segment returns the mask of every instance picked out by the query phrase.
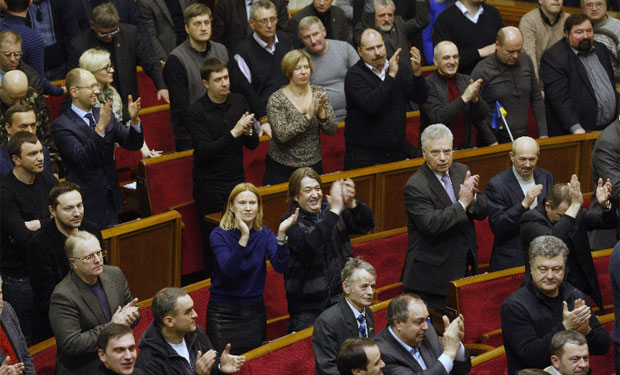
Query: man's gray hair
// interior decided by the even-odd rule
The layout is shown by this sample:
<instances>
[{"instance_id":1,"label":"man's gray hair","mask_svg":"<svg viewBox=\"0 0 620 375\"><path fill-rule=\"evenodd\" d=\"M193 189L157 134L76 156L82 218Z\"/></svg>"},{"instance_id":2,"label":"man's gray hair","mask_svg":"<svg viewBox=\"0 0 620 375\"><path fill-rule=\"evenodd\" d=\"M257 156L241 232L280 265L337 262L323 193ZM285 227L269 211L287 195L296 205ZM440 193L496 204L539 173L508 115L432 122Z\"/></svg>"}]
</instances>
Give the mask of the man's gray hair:
<instances>
[{"instance_id":1,"label":"man's gray hair","mask_svg":"<svg viewBox=\"0 0 620 375\"><path fill-rule=\"evenodd\" d=\"M64 248L67 258L73 258L76 246L78 242L86 241L95 239L99 243L97 237L89 232L85 231L80 231L78 230L70 235L66 240Z\"/></svg>"},{"instance_id":2,"label":"man's gray hair","mask_svg":"<svg viewBox=\"0 0 620 375\"><path fill-rule=\"evenodd\" d=\"M394 11L395 9L395 5L393 1L391 0L374 0L374 7L376 8L377 5L384 6L391 6Z\"/></svg>"},{"instance_id":3,"label":"man's gray hair","mask_svg":"<svg viewBox=\"0 0 620 375\"><path fill-rule=\"evenodd\" d=\"M301 34L301 32L309 28L314 24L318 24L320 29L323 30L324 26L322 22L318 17L314 16L307 16L303 18L299 21L298 28L298 33Z\"/></svg>"},{"instance_id":4,"label":"man's gray hair","mask_svg":"<svg viewBox=\"0 0 620 375\"><path fill-rule=\"evenodd\" d=\"M345 264L341 272L341 278L342 282L346 282L351 285L355 280L355 270L360 269L366 270L369 273L376 279L376 271L374 267L369 263L360 258L349 258Z\"/></svg>"},{"instance_id":5,"label":"man's gray hair","mask_svg":"<svg viewBox=\"0 0 620 375\"><path fill-rule=\"evenodd\" d=\"M425 149L429 142L432 140L443 138L449 138L451 144L453 141L453 136L449 128L443 124L438 123L436 124L432 124L425 128L421 135L421 144L423 149Z\"/></svg>"},{"instance_id":6,"label":"man's gray hair","mask_svg":"<svg viewBox=\"0 0 620 375\"><path fill-rule=\"evenodd\" d=\"M530 264L533 263L537 256L542 256L546 258L552 258L561 254L565 262L567 261L569 250L565 242L554 236L546 235L544 236L539 236L532 240L529 246L529 260Z\"/></svg>"},{"instance_id":7,"label":"man's gray hair","mask_svg":"<svg viewBox=\"0 0 620 375\"><path fill-rule=\"evenodd\" d=\"M252 3L252 4L250 8L250 14L249 18L254 19L255 19L256 12L258 8L269 9L273 9L277 14L277 11L275 5L269 0L257 0Z\"/></svg>"},{"instance_id":8,"label":"man's gray hair","mask_svg":"<svg viewBox=\"0 0 620 375\"><path fill-rule=\"evenodd\" d=\"M587 340L585 336L577 331L571 330L564 330L555 333L552 338L550 346L550 350L551 354L556 356L559 358L563 353L565 344L569 343L580 346L587 344Z\"/></svg>"}]
</instances>

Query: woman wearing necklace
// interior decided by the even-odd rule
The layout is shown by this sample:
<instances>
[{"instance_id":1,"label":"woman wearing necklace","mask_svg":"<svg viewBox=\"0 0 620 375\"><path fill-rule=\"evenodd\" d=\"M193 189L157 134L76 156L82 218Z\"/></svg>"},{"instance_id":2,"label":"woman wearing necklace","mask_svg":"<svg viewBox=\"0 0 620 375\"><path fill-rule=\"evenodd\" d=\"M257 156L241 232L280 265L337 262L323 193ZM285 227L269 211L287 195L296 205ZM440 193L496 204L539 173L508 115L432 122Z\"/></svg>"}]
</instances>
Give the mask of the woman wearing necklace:
<instances>
[{"instance_id":1,"label":"woman wearing necklace","mask_svg":"<svg viewBox=\"0 0 620 375\"><path fill-rule=\"evenodd\" d=\"M313 68L310 56L303 50L292 50L285 55L281 63L282 71L289 80L289 84L274 92L270 97L267 104L267 113L272 130L272 136L270 140L263 185L272 185L288 181L291 174L299 167L310 167L320 174L322 173L322 158L320 140L320 130L329 136L336 133L338 126L335 115L328 96L324 88L309 83Z\"/></svg>"}]
</instances>

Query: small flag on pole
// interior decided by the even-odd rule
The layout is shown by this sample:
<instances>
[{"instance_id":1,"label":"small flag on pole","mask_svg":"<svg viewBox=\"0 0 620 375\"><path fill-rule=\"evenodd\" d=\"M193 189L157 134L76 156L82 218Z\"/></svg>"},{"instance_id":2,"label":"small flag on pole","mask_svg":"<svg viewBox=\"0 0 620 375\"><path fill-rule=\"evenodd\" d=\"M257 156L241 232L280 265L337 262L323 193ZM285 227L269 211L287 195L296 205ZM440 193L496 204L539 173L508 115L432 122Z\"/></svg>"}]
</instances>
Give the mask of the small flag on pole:
<instances>
[{"instance_id":1,"label":"small flag on pole","mask_svg":"<svg viewBox=\"0 0 620 375\"><path fill-rule=\"evenodd\" d=\"M507 112L497 100L496 103L492 119L492 129L499 131L505 127L512 142L514 142L514 139L505 118ZM501 123L500 121L501 118Z\"/></svg>"}]
</instances>

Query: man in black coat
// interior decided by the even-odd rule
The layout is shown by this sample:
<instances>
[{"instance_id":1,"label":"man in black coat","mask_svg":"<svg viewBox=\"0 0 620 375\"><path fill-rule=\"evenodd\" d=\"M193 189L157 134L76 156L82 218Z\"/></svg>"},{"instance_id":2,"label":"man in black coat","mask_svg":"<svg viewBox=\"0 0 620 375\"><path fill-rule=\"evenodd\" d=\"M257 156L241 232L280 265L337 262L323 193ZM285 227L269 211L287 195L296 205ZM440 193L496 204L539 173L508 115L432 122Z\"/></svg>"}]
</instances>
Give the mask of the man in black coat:
<instances>
[{"instance_id":1,"label":"man in black coat","mask_svg":"<svg viewBox=\"0 0 620 375\"><path fill-rule=\"evenodd\" d=\"M58 184L51 189L49 196L49 210L53 220L44 225L32 238L28 246L28 260L30 267L30 281L32 286L34 299L33 316L33 343L37 343L53 336L48 316L50 299L55 286L69 273L70 269L69 261L64 250L67 237L79 230L88 232L96 236L102 248L104 248L103 238L97 225L91 222L83 221L84 209L79 187L71 182L66 181Z\"/></svg>"},{"instance_id":2,"label":"man in black coat","mask_svg":"<svg viewBox=\"0 0 620 375\"><path fill-rule=\"evenodd\" d=\"M539 236L552 235L564 241L570 250L567 263L567 281L582 292L591 296L594 302L602 309L603 301L592 257L587 235L587 231L594 229L607 229L617 227L618 223L617 209L609 199L611 195L612 187L610 180L603 184L603 178L599 179L596 189L595 198L604 211L592 212L582 208L583 199L577 175L573 175L569 184L556 184L548 191L545 204L527 212L521 217L520 231L522 251L525 259L532 240Z\"/></svg>"},{"instance_id":3,"label":"man in black coat","mask_svg":"<svg viewBox=\"0 0 620 375\"><path fill-rule=\"evenodd\" d=\"M593 30L591 21L582 13L569 16L566 20L564 26L565 37L544 52L540 67L540 78L543 82L544 86L548 131L549 136L569 134L578 134L603 129L618 117L619 101L615 88L612 66L607 48L602 44L593 40Z\"/></svg>"},{"instance_id":4,"label":"man in black coat","mask_svg":"<svg viewBox=\"0 0 620 375\"><path fill-rule=\"evenodd\" d=\"M169 102L168 91L163 80L161 64L153 52L150 43L142 37L134 25L120 23L120 17L115 7L109 2L96 7L93 11L90 30L84 31L72 40L70 53L67 63L68 70L79 67L79 59L83 52L91 48L102 48L110 52L114 73L113 85L117 90L123 103L123 121L129 120L127 96L131 94L135 101L139 96L136 68L139 64L152 80L157 90L157 98Z\"/></svg>"},{"instance_id":5,"label":"man in black coat","mask_svg":"<svg viewBox=\"0 0 620 375\"><path fill-rule=\"evenodd\" d=\"M350 337L374 337L374 316L370 306L372 302L376 281L376 272L372 265L358 258L350 258L344 265L341 277L343 281L342 286L344 293L344 299L323 312L315 321L312 342L315 358L315 375L339 375L336 360L338 350L344 341Z\"/></svg>"}]
</instances>

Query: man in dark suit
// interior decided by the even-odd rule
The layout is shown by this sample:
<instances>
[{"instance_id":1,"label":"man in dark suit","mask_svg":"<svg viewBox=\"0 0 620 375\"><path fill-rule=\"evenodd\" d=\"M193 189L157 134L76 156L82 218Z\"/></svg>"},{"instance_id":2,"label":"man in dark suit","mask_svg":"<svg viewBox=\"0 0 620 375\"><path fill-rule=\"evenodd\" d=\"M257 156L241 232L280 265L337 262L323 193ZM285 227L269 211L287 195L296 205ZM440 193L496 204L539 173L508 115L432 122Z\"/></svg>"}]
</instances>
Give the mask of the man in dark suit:
<instances>
[{"instance_id":1,"label":"man in dark suit","mask_svg":"<svg viewBox=\"0 0 620 375\"><path fill-rule=\"evenodd\" d=\"M483 80L472 81L468 75L457 73L459 62L459 51L455 44L449 41L443 41L435 46L433 61L438 70L425 79L429 89L427 101L420 106L421 130L432 124L439 123L445 124L453 134L453 149L465 149L477 146L494 145L497 141L491 129L489 121L490 108L484 100L480 100L479 91ZM478 130L475 140L472 125Z\"/></svg>"},{"instance_id":2,"label":"man in dark suit","mask_svg":"<svg viewBox=\"0 0 620 375\"><path fill-rule=\"evenodd\" d=\"M136 305L138 299L132 297L126 280L120 268L103 264L105 253L101 248L98 239L88 232L78 231L67 238L66 251L72 270L55 288L51 297L49 317L58 347L56 369L56 375L82 374L95 373L101 363L97 354L97 338L99 334L109 322L133 326L139 318L139 311Z\"/></svg>"},{"instance_id":3,"label":"man in dark suit","mask_svg":"<svg viewBox=\"0 0 620 375\"><path fill-rule=\"evenodd\" d=\"M383 371L385 375L408 374L445 375L443 374L465 375L472 369L469 355L461 342L464 336L464 317L460 315L450 323L447 316L442 316L445 329L441 343L437 334L428 318L429 314L423 300L418 296L411 294L402 294L390 302L386 316L389 325L379 333L376 338L381 354L381 358L385 364Z\"/></svg>"},{"instance_id":4,"label":"man in dark suit","mask_svg":"<svg viewBox=\"0 0 620 375\"><path fill-rule=\"evenodd\" d=\"M374 337L374 316L370 306L372 302L376 280L376 271L370 264L358 258L350 258L344 265L341 276L343 281L342 286L345 296L341 301L324 311L315 321L312 342L315 358L315 375L338 375L336 360L338 350L343 342L350 337Z\"/></svg>"},{"instance_id":5,"label":"man in dark suit","mask_svg":"<svg viewBox=\"0 0 620 375\"><path fill-rule=\"evenodd\" d=\"M510 168L493 177L487 184L485 190L488 200L489 223L494 234L494 240L490 266L490 272L524 265L528 263L521 252L519 224L522 215L529 210L533 209L538 205L543 205L547 192L553 184L553 177L550 172L536 167L539 155L539 146L535 140L527 136L523 136L516 139L512 145L512 150L509 154L512 164Z\"/></svg>"},{"instance_id":6,"label":"man in dark suit","mask_svg":"<svg viewBox=\"0 0 620 375\"><path fill-rule=\"evenodd\" d=\"M552 235L559 238L567 244L569 251L567 265L567 281L582 292L589 295L599 308L603 309L603 301L595 267L592 257L587 235L587 231L594 229L610 229L618 226L618 221L617 207L613 205L610 199L612 188L610 180L603 184L603 179L599 179L593 197L604 208L602 212L591 212L582 208L583 199L578 178L573 174L570 183L558 184L552 186L547 194L545 204L527 212L521 217L520 229L521 247L525 258L531 242L534 238L545 235Z\"/></svg>"},{"instance_id":7,"label":"man in dark suit","mask_svg":"<svg viewBox=\"0 0 620 375\"><path fill-rule=\"evenodd\" d=\"M83 221L84 211L81 194L78 186L65 180L53 187L49 194L49 211L53 219L42 227L31 239L28 246L28 257L30 276L34 299L33 326L33 343L37 343L53 336L48 317L50 298L54 288L70 271L70 265L64 249L67 237L79 230L86 231L96 236L103 249L104 243L100 230L95 223Z\"/></svg>"},{"instance_id":8,"label":"man in dark suit","mask_svg":"<svg viewBox=\"0 0 620 375\"><path fill-rule=\"evenodd\" d=\"M610 179L612 186L612 193L610 199L612 203L616 207L620 207L620 121L615 120L599 135L593 148L591 156L592 176L593 186L596 184L599 178ZM618 240L618 228L610 230L593 230L590 234L590 243L592 250L608 249L614 247ZM602 211L595 198L590 200L590 209L596 211Z\"/></svg>"},{"instance_id":9,"label":"man in dark suit","mask_svg":"<svg viewBox=\"0 0 620 375\"><path fill-rule=\"evenodd\" d=\"M303 46L298 34L299 34L298 26L300 21L307 16L315 16L320 19L325 28L326 38L350 42L351 38L349 25L344 12L341 8L333 4L333 0L313 0L313 2L295 13L288 22L288 30L294 39L297 47Z\"/></svg>"},{"instance_id":10,"label":"man in dark suit","mask_svg":"<svg viewBox=\"0 0 620 375\"><path fill-rule=\"evenodd\" d=\"M579 13L567 17L564 26L564 38L545 51L542 57L539 74L544 86L548 130L549 136L568 134L581 134L587 131L602 130L618 117L619 101L615 88L612 66L608 51L604 45L593 40L593 30L591 22L586 15Z\"/></svg>"},{"instance_id":11,"label":"man in dark suit","mask_svg":"<svg viewBox=\"0 0 620 375\"><path fill-rule=\"evenodd\" d=\"M448 282L467 276L468 268L477 273L478 250L473 219L482 220L487 216L487 200L485 195L477 191L479 176L471 173L466 165L452 162L452 134L446 126L441 124L435 124L426 128L421 135L421 140L423 156L426 161L407 182L404 188L404 200L408 218L409 244L402 276L405 291L415 293L421 296L429 307L443 312Z\"/></svg>"},{"instance_id":12,"label":"man in dark suit","mask_svg":"<svg viewBox=\"0 0 620 375\"><path fill-rule=\"evenodd\" d=\"M338 369L340 375L382 375L382 369L386 366L381 358L381 354L378 347L373 339L362 337L352 337L345 340L340 347L336 360Z\"/></svg>"},{"instance_id":13,"label":"man in dark suit","mask_svg":"<svg viewBox=\"0 0 620 375\"><path fill-rule=\"evenodd\" d=\"M178 0L174 1L158 0L138 0L137 3L152 41L155 55L161 61L165 61L168 55L173 49L184 41L186 36L184 25L183 14L184 9L189 5L195 2L195 0Z\"/></svg>"},{"instance_id":14,"label":"man in dark suit","mask_svg":"<svg viewBox=\"0 0 620 375\"><path fill-rule=\"evenodd\" d=\"M142 129L138 114L140 107L140 98L133 102L131 94L128 98L131 126L127 127L114 118L112 111L112 103L109 99L98 108L94 108L99 90L98 84L91 72L77 68L67 74L66 84L72 99L72 107L52 123L52 135L62 158L66 171L66 179L81 186L86 214L86 220L95 222L101 229L116 225L122 201L114 158L115 143L119 143L122 147L132 150L140 149L144 141Z\"/></svg>"},{"instance_id":15,"label":"man in dark suit","mask_svg":"<svg viewBox=\"0 0 620 375\"><path fill-rule=\"evenodd\" d=\"M245 39L251 35L253 31L250 27L249 23L250 13L250 5L254 2L246 0L222 0L217 2L213 23L213 40L223 44L232 51L235 51L238 45ZM276 28L280 31L286 31L287 24L289 21L289 15L286 4L284 0L272 0L276 8L278 23Z\"/></svg>"},{"instance_id":16,"label":"man in dark suit","mask_svg":"<svg viewBox=\"0 0 620 375\"><path fill-rule=\"evenodd\" d=\"M140 65L146 74L151 78L157 90L157 99L163 99L169 103L169 95L162 76L162 65L154 53L149 42L140 34L134 25L121 23L117 9L110 3L105 3L93 9L90 29L83 32L74 38L71 42L71 48L67 63L68 70L79 66L79 59L83 52L91 48L101 48L109 51L114 71L113 81L115 87L118 91L123 103L123 121L127 121L129 118L127 98L130 94L134 98L139 97L136 68Z\"/></svg>"}]
</instances>

